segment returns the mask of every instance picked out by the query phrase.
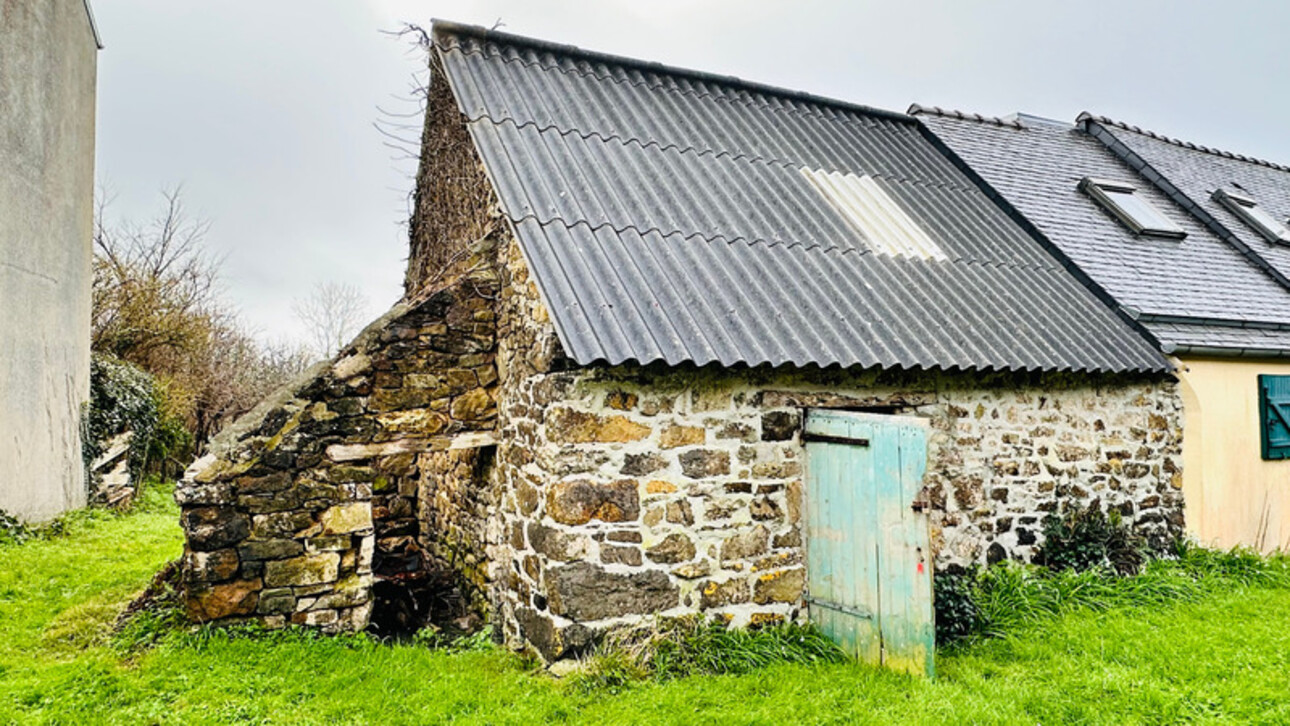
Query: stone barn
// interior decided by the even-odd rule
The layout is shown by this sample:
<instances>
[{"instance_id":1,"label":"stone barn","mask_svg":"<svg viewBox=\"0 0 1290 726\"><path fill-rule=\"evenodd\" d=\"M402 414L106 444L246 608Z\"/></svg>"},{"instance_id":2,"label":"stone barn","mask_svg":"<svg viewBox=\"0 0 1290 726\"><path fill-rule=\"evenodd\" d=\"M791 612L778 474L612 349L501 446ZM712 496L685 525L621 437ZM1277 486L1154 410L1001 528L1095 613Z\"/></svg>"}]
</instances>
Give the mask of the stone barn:
<instances>
[{"instance_id":1,"label":"stone barn","mask_svg":"<svg viewBox=\"0 0 1290 726\"><path fill-rule=\"evenodd\" d=\"M805 619L826 623L878 607L930 637L930 588L933 569L1033 555L1044 517L1070 503L1113 508L1149 536L1170 536L1181 528L1179 394L1169 364L1134 325L1086 287L947 158L915 118L756 84L446 23L434 25L422 164L417 181L405 299L339 354L226 430L177 490L187 539L182 575L188 612L194 620L311 625L327 630L412 627L435 612L476 612L494 623L499 638L552 660L584 650L605 629L657 616L707 613L737 626Z\"/></svg>"}]
</instances>

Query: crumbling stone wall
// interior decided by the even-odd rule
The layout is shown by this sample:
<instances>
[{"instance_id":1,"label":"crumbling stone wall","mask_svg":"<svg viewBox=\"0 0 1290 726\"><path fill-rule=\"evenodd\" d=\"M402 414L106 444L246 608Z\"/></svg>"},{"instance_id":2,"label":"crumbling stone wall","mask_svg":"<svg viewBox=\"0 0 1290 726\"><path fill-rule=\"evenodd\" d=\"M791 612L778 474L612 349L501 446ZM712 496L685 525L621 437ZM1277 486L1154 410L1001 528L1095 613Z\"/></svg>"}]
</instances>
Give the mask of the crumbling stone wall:
<instances>
[{"instance_id":1,"label":"crumbling stone wall","mask_svg":"<svg viewBox=\"0 0 1290 726\"><path fill-rule=\"evenodd\" d=\"M493 211L496 206L496 199L468 133L465 118L459 111L437 56L431 54L430 82L426 98L426 112L421 140L421 154L413 201L414 207L410 222L410 253L405 276L405 294L413 295L442 281L445 271L453 268L455 262L469 255L474 242L489 237L499 225L499 217Z\"/></svg>"},{"instance_id":2,"label":"crumbling stone wall","mask_svg":"<svg viewBox=\"0 0 1290 726\"><path fill-rule=\"evenodd\" d=\"M411 225L405 301L372 325L337 360L314 370L221 434L208 457L191 469L176 495L182 505L187 544L182 572L189 615L200 621L256 618L272 626L292 621L342 630L366 627L371 611L375 578L406 578L430 561L457 574L469 608L485 613L491 581L488 532L499 383L497 317L501 267L497 263L500 242L510 236L444 75L433 59Z\"/></svg>"},{"instance_id":3,"label":"crumbling stone wall","mask_svg":"<svg viewBox=\"0 0 1290 726\"><path fill-rule=\"evenodd\" d=\"M493 300L498 290L494 243L489 239L462 262L454 284L399 305L370 327L333 361L317 367L221 434L208 455L191 468L177 491L186 541L181 577L189 616L198 621L256 619L272 627L295 622L336 630L365 628L371 613L374 576L395 575L422 564L423 556L451 559L461 552L483 553L489 491L468 463L480 447L492 446L496 414L496 331ZM477 563L473 590L481 591L487 575Z\"/></svg>"},{"instance_id":4,"label":"crumbling stone wall","mask_svg":"<svg viewBox=\"0 0 1290 726\"><path fill-rule=\"evenodd\" d=\"M508 640L531 643L548 660L587 647L601 630L658 614L709 613L738 626L801 618L806 576L801 527L805 451L798 436L803 413L809 407L857 409L930 418L928 482L934 542L939 567L1034 556L1043 518L1067 501L1115 508L1145 534L1168 537L1181 531L1181 409L1174 381L1163 377L756 370L676 370L624 367L540 372L507 381L501 399L502 437L521 441L499 483L500 551L497 555L497 605Z\"/></svg>"}]
</instances>

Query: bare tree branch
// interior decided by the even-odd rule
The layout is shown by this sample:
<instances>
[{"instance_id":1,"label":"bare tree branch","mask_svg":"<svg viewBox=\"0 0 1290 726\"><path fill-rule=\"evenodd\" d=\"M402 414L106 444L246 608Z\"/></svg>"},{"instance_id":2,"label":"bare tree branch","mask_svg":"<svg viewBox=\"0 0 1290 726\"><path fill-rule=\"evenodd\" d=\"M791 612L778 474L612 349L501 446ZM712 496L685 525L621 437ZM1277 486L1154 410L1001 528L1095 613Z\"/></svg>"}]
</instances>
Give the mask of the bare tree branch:
<instances>
[{"instance_id":1,"label":"bare tree branch","mask_svg":"<svg viewBox=\"0 0 1290 726\"><path fill-rule=\"evenodd\" d=\"M358 288L348 283L326 282L317 284L309 296L297 299L291 308L302 325L312 353L321 358L330 358L359 332L368 320L368 300Z\"/></svg>"}]
</instances>

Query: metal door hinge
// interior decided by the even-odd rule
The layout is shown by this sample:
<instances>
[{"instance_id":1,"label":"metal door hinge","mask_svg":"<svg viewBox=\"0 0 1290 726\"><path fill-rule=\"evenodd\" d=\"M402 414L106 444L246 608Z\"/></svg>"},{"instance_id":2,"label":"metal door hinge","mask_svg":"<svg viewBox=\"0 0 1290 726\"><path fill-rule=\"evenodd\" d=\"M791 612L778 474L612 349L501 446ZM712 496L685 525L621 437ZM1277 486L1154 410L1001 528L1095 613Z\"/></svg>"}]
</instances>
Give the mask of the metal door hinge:
<instances>
[{"instance_id":1,"label":"metal door hinge","mask_svg":"<svg viewBox=\"0 0 1290 726\"><path fill-rule=\"evenodd\" d=\"M802 432L801 439L803 443L815 442L840 444L864 447L868 447L870 443L868 439L854 438Z\"/></svg>"},{"instance_id":2,"label":"metal door hinge","mask_svg":"<svg viewBox=\"0 0 1290 726\"><path fill-rule=\"evenodd\" d=\"M805 600L809 605L822 607L823 608L865 619L873 619L873 614L865 610L807 596Z\"/></svg>"}]
</instances>

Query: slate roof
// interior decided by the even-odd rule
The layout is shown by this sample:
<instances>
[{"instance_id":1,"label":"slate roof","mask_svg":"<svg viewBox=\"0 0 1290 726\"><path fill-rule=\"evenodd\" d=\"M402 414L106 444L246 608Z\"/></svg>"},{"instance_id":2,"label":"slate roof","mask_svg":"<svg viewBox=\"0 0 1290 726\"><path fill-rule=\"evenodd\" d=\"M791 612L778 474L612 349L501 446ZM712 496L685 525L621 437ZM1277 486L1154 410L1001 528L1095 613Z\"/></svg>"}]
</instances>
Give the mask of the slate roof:
<instances>
[{"instance_id":1,"label":"slate roof","mask_svg":"<svg viewBox=\"0 0 1290 726\"><path fill-rule=\"evenodd\" d=\"M1290 167L1267 161L1178 140L1106 118L1082 114L1079 120L1094 135L1102 135L1110 150L1131 164L1145 163L1145 167L1154 170L1172 187L1179 202L1184 206L1194 203L1196 212L1201 216L1208 215L1219 225L1218 234L1231 234L1254 255L1256 267L1265 262L1284 285L1290 285L1290 246L1267 241L1219 203L1211 199L1215 188L1230 188L1234 183L1252 195L1262 207L1284 223L1290 216Z\"/></svg>"},{"instance_id":2,"label":"slate roof","mask_svg":"<svg viewBox=\"0 0 1290 726\"><path fill-rule=\"evenodd\" d=\"M669 364L844 366L997 370L1164 371L1169 365L1150 343L1072 277L935 147L912 117L721 77L620 58L439 21L434 26L435 49L505 213L510 219L568 354L580 364L664 361ZM931 237L950 258L943 262L877 255L800 173L803 167L872 176Z\"/></svg>"},{"instance_id":3,"label":"slate roof","mask_svg":"<svg viewBox=\"0 0 1290 726\"><path fill-rule=\"evenodd\" d=\"M1021 116L1002 120L917 105L910 110L973 171L1099 287L1137 317L1167 352L1198 352L1277 356L1290 351L1290 291L1244 250L1166 191L1170 181L1187 190L1196 203L1227 224L1241 224L1202 190L1222 178L1243 179L1266 194L1277 212L1290 211L1290 183L1267 180L1274 174L1290 182L1290 172L1261 164L1202 151L1116 126L1114 136L1157 165L1158 174L1147 172L1107 146L1115 140L1089 133L1087 124L1063 124ZM1127 181L1188 234L1184 240L1137 237L1076 188L1084 176ZM1270 251L1269 262L1290 272L1290 248ZM1264 253L1271 246L1251 231L1247 243ZM1281 184L1279 195L1267 188Z\"/></svg>"}]
</instances>

